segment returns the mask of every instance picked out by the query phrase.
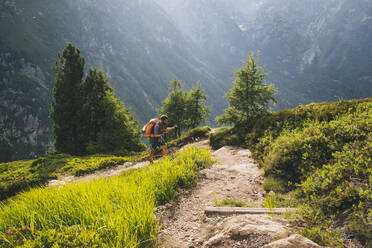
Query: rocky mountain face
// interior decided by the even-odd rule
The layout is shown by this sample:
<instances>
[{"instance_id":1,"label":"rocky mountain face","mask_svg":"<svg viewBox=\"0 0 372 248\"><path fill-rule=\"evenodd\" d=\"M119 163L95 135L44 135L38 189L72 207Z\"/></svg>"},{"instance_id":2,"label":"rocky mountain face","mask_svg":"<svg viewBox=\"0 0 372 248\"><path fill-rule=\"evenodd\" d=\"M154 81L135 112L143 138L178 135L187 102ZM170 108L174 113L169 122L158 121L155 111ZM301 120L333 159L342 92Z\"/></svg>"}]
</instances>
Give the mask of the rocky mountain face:
<instances>
[{"instance_id":1,"label":"rocky mountain face","mask_svg":"<svg viewBox=\"0 0 372 248\"><path fill-rule=\"evenodd\" d=\"M190 0L186 1L174 0L171 4L164 0L155 0L167 11L179 28L194 40L210 58L214 58L218 61L214 65L223 69L236 69L251 51L260 51L260 62L267 65L267 70L273 71L268 78L279 90L277 97L278 103L277 108L288 108L314 101L328 101L343 98L355 98L370 97L372 93L372 51L371 47L372 35L372 2L367 0L348 1L344 0L308 0L302 1L288 0L264 0L242 1L227 0L223 1L211 0Z\"/></svg>"},{"instance_id":2,"label":"rocky mountain face","mask_svg":"<svg viewBox=\"0 0 372 248\"><path fill-rule=\"evenodd\" d=\"M55 76L51 68L57 59L57 54L70 42L80 48L88 67L103 68L116 93L135 114L136 118L142 122L155 115L155 110L166 96L169 82L174 77L184 81L186 91L199 80L209 97L209 103L213 104L212 112L213 116L221 113L226 105L223 95L230 88L234 75L233 71L239 68L250 52L260 51L260 64L267 64L267 70L272 71L268 78L278 89L276 109L288 108L314 101L327 101L343 98L359 98L372 96L372 50L370 46L372 39L372 2L368 0L306 0L302 1L288 0L189 0L185 1L177 0L53 0L45 1L5 0L0 3L0 95L1 102L0 127L0 161L28 158L44 154L47 149L52 147L52 124L48 116Z\"/></svg>"}]
</instances>

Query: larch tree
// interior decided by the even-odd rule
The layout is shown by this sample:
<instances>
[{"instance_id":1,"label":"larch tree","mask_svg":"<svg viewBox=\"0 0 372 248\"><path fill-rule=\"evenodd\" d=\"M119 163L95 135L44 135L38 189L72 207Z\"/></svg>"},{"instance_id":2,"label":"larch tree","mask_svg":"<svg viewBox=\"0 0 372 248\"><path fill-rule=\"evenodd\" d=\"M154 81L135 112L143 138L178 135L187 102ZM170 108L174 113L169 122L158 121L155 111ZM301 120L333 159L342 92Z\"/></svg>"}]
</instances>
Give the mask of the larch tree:
<instances>
[{"instance_id":1,"label":"larch tree","mask_svg":"<svg viewBox=\"0 0 372 248\"><path fill-rule=\"evenodd\" d=\"M197 87L193 87L190 91L186 93L182 88L182 83L175 77L170 83L169 94L163 101L162 107L158 111L159 115L166 114L169 118L169 127L175 124L178 126L177 131L175 136L180 138L182 131L197 127L201 123L205 122L209 115L210 107L205 105L207 97L204 92L200 87L200 82L197 83Z\"/></svg>"},{"instance_id":2,"label":"larch tree","mask_svg":"<svg viewBox=\"0 0 372 248\"><path fill-rule=\"evenodd\" d=\"M264 71L264 67L258 65L258 53L254 58L253 53L250 53L243 66L235 72L236 78L233 82L233 86L225 95L229 102L229 107L225 109L223 115L216 117L216 121L222 124L232 124L240 130L245 131L249 130L257 118L268 112L270 103L277 103L272 95L276 93L276 89L270 84L265 84L264 79L269 73Z\"/></svg>"},{"instance_id":3,"label":"larch tree","mask_svg":"<svg viewBox=\"0 0 372 248\"><path fill-rule=\"evenodd\" d=\"M192 89L187 93L186 100L186 125L188 129L191 129L196 127L200 124L204 122L208 119L210 112L210 106L207 106L206 103L207 97L205 93L205 90L200 88L200 81L198 81L196 87L192 87Z\"/></svg>"}]
</instances>

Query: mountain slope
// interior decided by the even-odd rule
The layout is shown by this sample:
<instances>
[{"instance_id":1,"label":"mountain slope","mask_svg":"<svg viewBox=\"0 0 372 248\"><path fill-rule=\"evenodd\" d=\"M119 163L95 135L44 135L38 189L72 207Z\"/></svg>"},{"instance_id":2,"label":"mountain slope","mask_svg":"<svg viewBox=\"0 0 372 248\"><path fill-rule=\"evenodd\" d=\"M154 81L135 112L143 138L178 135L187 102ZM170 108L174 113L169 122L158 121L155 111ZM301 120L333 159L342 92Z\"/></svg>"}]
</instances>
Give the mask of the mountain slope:
<instances>
[{"instance_id":1,"label":"mountain slope","mask_svg":"<svg viewBox=\"0 0 372 248\"><path fill-rule=\"evenodd\" d=\"M132 110L141 123L155 114L155 110L168 93L168 83L175 76L186 83L186 89L200 80L216 109L222 104L218 100L224 93L223 84L196 55L195 49L185 36L176 29L163 10L151 1L123 1L119 0L91 1L52 0L47 2L39 0L33 1L10 0L0 3L0 30L7 35L0 36L1 92L0 96L2 103L0 121L1 130L4 130L0 139L2 153L0 161L27 158L44 153L47 147L51 147L51 124L48 115L54 81L54 74L51 69L57 58L57 53L63 49L67 42L71 42L81 49L83 55L86 59L87 67L103 68L117 94Z\"/></svg>"}]
</instances>

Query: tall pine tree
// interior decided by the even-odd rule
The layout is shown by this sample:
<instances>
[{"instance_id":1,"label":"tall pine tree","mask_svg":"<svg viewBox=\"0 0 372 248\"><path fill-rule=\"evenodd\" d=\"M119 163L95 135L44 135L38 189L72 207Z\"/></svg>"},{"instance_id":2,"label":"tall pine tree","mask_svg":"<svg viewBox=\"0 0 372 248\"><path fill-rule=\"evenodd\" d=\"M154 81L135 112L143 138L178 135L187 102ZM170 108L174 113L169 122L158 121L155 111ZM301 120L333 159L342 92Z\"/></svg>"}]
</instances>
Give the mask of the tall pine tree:
<instances>
[{"instance_id":1,"label":"tall pine tree","mask_svg":"<svg viewBox=\"0 0 372 248\"><path fill-rule=\"evenodd\" d=\"M59 61L54 65L54 70L56 74L56 81L53 94L54 98L51 107L51 117L54 121L54 125L53 129L55 138L54 142L55 148L58 152L73 154L80 154L84 152L84 149L81 144L81 127L79 124L81 120L81 112L82 100L80 87L83 79L85 60L81 55L79 49L68 43L66 47L63 51L62 56L58 53Z\"/></svg>"},{"instance_id":2,"label":"tall pine tree","mask_svg":"<svg viewBox=\"0 0 372 248\"><path fill-rule=\"evenodd\" d=\"M186 125L188 129L191 129L196 127L201 123L205 122L208 118L210 111L210 106L206 106L205 103L207 99L207 97L205 94L205 90L200 88L200 81L198 81L196 87L192 87L192 89L187 93L186 104Z\"/></svg>"},{"instance_id":3,"label":"tall pine tree","mask_svg":"<svg viewBox=\"0 0 372 248\"><path fill-rule=\"evenodd\" d=\"M59 63L56 63L54 69L56 73L56 83L54 89L54 98L51 108L51 116L54 121L55 149L59 152L68 153L74 155L82 155L96 153L104 153L137 151L141 150L145 147L140 140L140 132L138 128L138 124L131 115L128 109L114 96L114 92L103 72L95 69L90 69L84 81L84 72L84 59L80 54L79 50L69 43L64 50L62 56L59 55Z\"/></svg>"},{"instance_id":4,"label":"tall pine tree","mask_svg":"<svg viewBox=\"0 0 372 248\"><path fill-rule=\"evenodd\" d=\"M258 65L258 54L254 58L251 52L244 63L244 66L235 72L237 76L232 87L224 96L228 98L230 106L224 111L224 115L216 117L217 121L222 124L232 124L240 130L244 132L250 129L257 118L266 113L269 109L269 103L276 103L276 102L272 95L277 91L271 84L264 84L264 79L269 73L264 72L264 67Z\"/></svg>"},{"instance_id":5,"label":"tall pine tree","mask_svg":"<svg viewBox=\"0 0 372 248\"><path fill-rule=\"evenodd\" d=\"M163 105L158 111L159 115L166 114L169 119L169 125L174 125L175 123L178 127L176 134L176 136L180 136L181 132L185 127L184 121L186 112L185 113L186 98L186 94L181 88L181 82L175 77L170 83L169 93L167 97L163 101Z\"/></svg>"},{"instance_id":6,"label":"tall pine tree","mask_svg":"<svg viewBox=\"0 0 372 248\"><path fill-rule=\"evenodd\" d=\"M97 142L98 134L103 126L104 123L106 110L105 109L105 98L108 93L114 91L109 85L107 80L102 72L95 69L90 69L87 76L82 85L83 99L84 103L82 107L82 112L83 120L81 124L83 128L84 132L84 146Z\"/></svg>"}]
</instances>

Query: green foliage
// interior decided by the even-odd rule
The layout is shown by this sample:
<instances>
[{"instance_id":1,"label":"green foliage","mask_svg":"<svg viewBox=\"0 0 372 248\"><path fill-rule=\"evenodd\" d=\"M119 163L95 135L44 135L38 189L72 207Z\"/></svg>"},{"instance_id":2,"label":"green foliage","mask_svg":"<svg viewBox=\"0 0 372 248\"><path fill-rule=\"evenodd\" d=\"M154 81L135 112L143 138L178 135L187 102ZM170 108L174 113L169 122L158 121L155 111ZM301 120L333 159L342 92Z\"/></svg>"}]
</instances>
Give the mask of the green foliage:
<instances>
[{"instance_id":1,"label":"green foliage","mask_svg":"<svg viewBox=\"0 0 372 248\"><path fill-rule=\"evenodd\" d=\"M283 130L293 130L297 128L302 128L306 122L313 121L324 122L329 122L345 115L346 113L353 114L361 104L371 102L370 98L365 99L349 100L342 100L334 102L324 103L315 103L304 106L299 106L294 109L288 110L283 110L278 112L266 114L265 116L256 120L253 128L249 132L246 137L247 143L256 147L258 142L270 135L274 139L278 137ZM264 152L261 148L259 151Z\"/></svg>"},{"instance_id":2,"label":"green foliage","mask_svg":"<svg viewBox=\"0 0 372 248\"><path fill-rule=\"evenodd\" d=\"M301 185L307 199L307 203L310 207L321 209L322 214L327 216L332 215L342 215L346 211L347 218L350 223L350 230L365 244L371 244L372 240L371 232L372 210L372 190L371 186L372 178L372 135L370 134L367 140L354 142L346 144L342 150L334 153L334 159L329 163L318 169L311 175ZM313 226L319 224L316 220L308 223L308 226Z\"/></svg>"},{"instance_id":3,"label":"green foliage","mask_svg":"<svg viewBox=\"0 0 372 248\"><path fill-rule=\"evenodd\" d=\"M333 157L332 153L342 150L344 145L350 142L361 140L365 140L371 131L371 127L368 123L370 118L370 113L366 111L371 104L360 104L355 112L345 114L332 121L326 121L320 122L311 120L303 121L302 127L294 129L283 129L279 136L274 139L272 134L265 136L257 145L261 160L260 161L267 175L273 175L285 179L291 183L297 183L301 182L311 173L316 169L329 162Z\"/></svg>"},{"instance_id":4,"label":"green foliage","mask_svg":"<svg viewBox=\"0 0 372 248\"><path fill-rule=\"evenodd\" d=\"M176 137L181 137L182 131L188 129L197 127L201 123L205 122L209 116L210 106L206 106L205 102L207 98L203 90L200 89L200 82L197 82L197 87L193 87L188 93L184 92L181 88L182 84L176 77L170 83L169 93L167 97L163 101L162 107L158 111L159 115L166 114L169 118L169 125L174 125L175 123L178 127L176 131Z\"/></svg>"},{"instance_id":5,"label":"green foliage","mask_svg":"<svg viewBox=\"0 0 372 248\"><path fill-rule=\"evenodd\" d=\"M277 207L278 196L272 191L270 193L265 196L265 201L263 203L264 206L269 209L272 209Z\"/></svg>"},{"instance_id":6,"label":"green foliage","mask_svg":"<svg viewBox=\"0 0 372 248\"><path fill-rule=\"evenodd\" d=\"M201 81L197 82L197 87L192 87L192 89L187 93L186 98L186 116L185 125L187 129L194 128L196 128L200 123L204 123L207 119L209 115L211 106L205 106L205 102L207 99L207 97L204 89L200 89L200 82Z\"/></svg>"},{"instance_id":7,"label":"green foliage","mask_svg":"<svg viewBox=\"0 0 372 248\"><path fill-rule=\"evenodd\" d=\"M288 182L280 178L276 178L271 175L270 175L265 178L265 179L262 186L265 191L268 192L272 191L279 192L286 192L287 188L288 188L287 184Z\"/></svg>"},{"instance_id":8,"label":"green foliage","mask_svg":"<svg viewBox=\"0 0 372 248\"><path fill-rule=\"evenodd\" d=\"M91 90L91 98L98 102L90 101L85 102L88 113L90 122L85 129L90 135L87 137L92 137L88 140L87 151L89 154L100 153L104 153L132 151L139 151L143 150L145 146L141 143L140 138L141 133L138 128L138 124L130 113L128 108L126 108L122 102L113 95L113 90L109 85L102 71L90 70L87 81L91 75L93 83L103 86L98 87L105 91L95 90ZM97 101L97 94L101 94L100 101ZM88 84L86 89L90 88ZM93 109L97 111L92 112Z\"/></svg>"},{"instance_id":9,"label":"green foliage","mask_svg":"<svg viewBox=\"0 0 372 248\"><path fill-rule=\"evenodd\" d=\"M82 112L80 107L83 104L82 99L81 89L80 89L84 74L84 69L85 61L77 48L70 43L69 42L63 51L62 56L58 53L59 62L53 67L56 74L56 82L54 87L53 96L54 98L51 105L51 117L54 121L54 125L53 129L55 137L55 141L54 144L57 151L62 153L77 154L81 154L84 152L81 143L82 134L80 125Z\"/></svg>"},{"instance_id":10,"label":"green foliage","mask_svg":"<svg viewBox=\"0 0 372 248\"><path fill-rule=\"evenodd\" d=\"M138 123L134 120L129 111L120 100L114 96L114 92L103 72L94 69L90 69L85 79L83 79L84 71L84 59L80 54L79 50L69 43L63 52L63 56L59 56L61 65L56 64L55 69L57 76L56 83L54 89L54 99L52 103L51 116L54 121L55 147L58 152L63 152L75 155L102 153L133 151L138 151L143 150L145 146L140 142L140 132L138 129Z\"/></svg>"},{"instance_id":11,"label":"green foliage","mask_svg":"<svg viewBox=\"0 0 372 248\"><path fill-rule=\"evenodd\" d=\"M214 149L218 149L226 145L236 146L237 145L241 145L242 143L241 136L236 133L234 128L230 127L220 127L215 133L211 133L209 139L210 146Z\"/></svg>"},{"instance_id":12,"label":"green foliage","mask_svg":"<svg viewBox=\"0 0 372 248\"><path fill-rule=\"evenodd\" d=\"M35 187L44 185L51 179L56 179L58 175L71 175L78 176L90 173L94 171L119 165L129 161L134 162L143 159L143 153L138 153L131 156L123 157L104 155L94 155L83 157L75 157L65 154L52 155L48 157L42 157L35 160L23 161L17 161L5 163L0 163L0 200L3 200L20 192Z\"/></svg>"},{"instance_id":13,"label":"green foliage","mask_svg":"<svg viewBox=\"0 0 372 248\"><path fill-rule=\"evenodd\" d=\"M188 149L167 159L144 168L125 172L122 175L110 178L103 178L82 183L71 184L61 187L35 189L20 195L14 199L10 199L6 205L1 206L0 217L0 245L5 248L18 246L25 247L151 247L155 245L157 232L160 228L154 217L154 210L157 205L170 201L176 196L178 187L189 187L195 184L198 172L213 162L208 151L194 148Z\"/></svg>"},{"instance_id":14,"label":"green foliage","mask_svg":"<svg viewBox=\"0 0 372 248\"><path fill-rule=\"evenodd\" d=\"M225 97L229 99L229 103L230 107L224 110L224 115L216 117L217 121L222 124L232 124L240 130L247 131L253 126L254 120L268 112L269 105L271 102L275 103L275 99L271 96L276 92L272 85L264 85L264 78L269 74L264 72L264 68L258 65L258 55L254 58L251 52L244 63L244 66L235 72L237 78L233 82L233 86L225 96Z\"/></svg>"}]
</instances>

